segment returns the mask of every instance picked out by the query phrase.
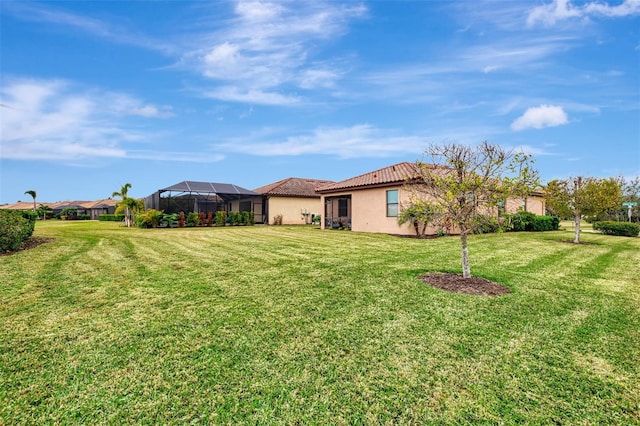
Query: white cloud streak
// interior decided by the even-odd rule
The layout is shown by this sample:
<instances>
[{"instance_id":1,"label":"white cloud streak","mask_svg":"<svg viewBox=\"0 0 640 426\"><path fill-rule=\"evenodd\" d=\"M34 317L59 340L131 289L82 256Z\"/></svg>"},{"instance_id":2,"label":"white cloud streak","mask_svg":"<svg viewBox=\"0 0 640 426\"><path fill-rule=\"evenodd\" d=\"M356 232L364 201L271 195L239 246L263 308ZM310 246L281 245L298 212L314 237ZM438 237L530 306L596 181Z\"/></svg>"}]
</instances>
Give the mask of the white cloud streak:
<instances>
[{"instance_id":1,"label":"white cloud streak","mask_svg":"<svg viewBox=\"0 0 640 426\"><path fill-rule=\"evenodd\" d=\"M289 106L299 103L299 95L294 96L283 94L285 87L311 90L332 87L344 73L338 65L327 62L319 64L313 62L313 52L321 43L338 37L345 33L350 21L364 16L366 9L363 5L341 4L330 2L249 2L240 1L235 4L233 17L221 22L215 22L216 30L202 37L198 47L184 54L180 63L197 70L206 78L222 83L223 87L215 90L206 90L207 96L226 101L249 102Z\"/></svg>"},{"instance_id":2,"label":"white cloud streak","mask_svg":"<svg viewBox=\"0 0 640 426\"><path fill-rule=\"evenodd\" d=\"M174 46L161 41L148 38L135 33L123 26L115 25L102 20L72 13L53 7L46 3L38 3L12 1L3 3L2 8L4 12L25 21L56 25L81 31L86 34L120 43L168 53L175 51Z\"/></svg>"},{"instance_id":3,"label":"white cloud streak","mask_svg":"<svg viewBox=\"0 0 640 426\"><path fill-rule=\"evenodd\" d=\"M541 106L528 108L524 114L516 119L511 125L511 129L515 131L520 131L533 128L534 129L540 129L548 127L553 127L563 125L568 123L568 117L562 107L549 105L539 105Z\"/></svg>"},{"instance_id":4,"label":"white cloud streak","mask_svg":"<svg viewBox=\"0 0 640 426\"><path fill-rule=\"evenodd\" d=\"M573 19L587 19L594 16L603 16L611 18L616 18L629 16L640 15L640 0L624 0L621 4L614 6L600 2L591 2L578 6L574 6L570 0L554 0L553 2L533 8L529 13L527 19L527 26L532 27L538 24L545 26L552 26L561 21Z\"/></svg>"},{"instance_id":5,"label":"white cloud streak","mask_svg":"<svg viewBox=\"0 0 640 426\"><path fill-rule=\"evenodd\" d=\"M234 141L214 146L222 151L264 156L294 156L315 154L335 156L343 158L388 157L398 155L398 153L413 154L419 154L424 150L426 143L424 138L416 136L401 136L388 131L384 131L368 124L360 124L349 127L329 128L316 128L313 133L286 137L282 140L272 139L249 143ZM250 139L255 140L255 136Z\"/></svg>"},{"instance_id":6,"label":"white cloud streak","mask_svg":"<svg viewBox=\"0 0 640 426\"><path fill-rule=\"evenodd\" d=\"M150 135L125 124L125 120L135 117L150 118L171 116L171 108L166 106L159 107L139 100L123 93L102 91L94 89L82 89L65 80L43 80L20 78L4 78L0 93L1 103L6 106L1 110L0 157L4 159L29 160L45 160L69 162L92 158L129 158L125 143L140 143Z\"/></svg>"}]
</instances>

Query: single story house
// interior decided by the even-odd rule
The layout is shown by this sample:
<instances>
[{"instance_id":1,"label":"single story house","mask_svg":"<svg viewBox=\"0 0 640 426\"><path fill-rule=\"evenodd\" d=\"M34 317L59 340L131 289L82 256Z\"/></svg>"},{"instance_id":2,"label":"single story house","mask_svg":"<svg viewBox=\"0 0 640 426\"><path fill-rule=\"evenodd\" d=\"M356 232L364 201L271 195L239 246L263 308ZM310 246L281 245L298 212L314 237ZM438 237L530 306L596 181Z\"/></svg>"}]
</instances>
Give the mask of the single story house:
<instances>
[{"instance_id":1,"label":"single story house","mask_svg":"<svg viewBox=\"0 0 640 426\"><path fill-rule=\"evenodd\" d=\"M333 183L333 181L290 177L255 189L253 191L262 195L263 216L265 217L265 223L274 224L278 221L281 224L310 224L314 216L322 214L321 196L315 190L317 187Z\"/></svg>"},{"instance_id":2,"label":"single story house","mask_svg":"<svg viewBox=\"0 0 640 426\"><path fill-rule=\"evenodd\" d=\"M101 214L114 214L118 200L109 198L95 201L61 201L50 203L52 202L36 202L37 206L43 205L52 209L53 215L59 214L66 208L76 209L76 215L89 215L91 220L98 220ZM2 209L25 210L33 210L33 202L20 202L1 206Z\"/></svg>"},{"instance_id":3,"label":"single story house","mask_svg":"<svg viewBox=\"0 0 640 426\"><path fill-rule=\"evenodd\" d=\"M333 228L346 228L360 232L383 233L405 235L415 235L412 224L398 225L397 221L398 213L402 208L410 203L410 193L404 186L407 178L416 176L415 163L402 162L338 182L322 186L316 190L321 196L321 202L324 207L323 214L322 229ZM508 213L515 213L520 208L533 213L541 215L545 213L545 201L542 193L537 192L523 199L506 200L504 210ZM434 227L428 227L426 233L431 234L436 233L438 229Z\"/></svg>"},{"instance_id":4,"label":"single story house","mask_svg":"<svg viewBox=\"0 0 640 426\"><path fill-rule=\"evenodd\" d=\"M189 212L206 213L220 211L242 211L254 212L256 222L261 224L264 220L261 194L257 193L233 184L195 181L183 181L159 190L144 198L145 208L159 210L169 213Z\"/></svg>"}]
</instances>

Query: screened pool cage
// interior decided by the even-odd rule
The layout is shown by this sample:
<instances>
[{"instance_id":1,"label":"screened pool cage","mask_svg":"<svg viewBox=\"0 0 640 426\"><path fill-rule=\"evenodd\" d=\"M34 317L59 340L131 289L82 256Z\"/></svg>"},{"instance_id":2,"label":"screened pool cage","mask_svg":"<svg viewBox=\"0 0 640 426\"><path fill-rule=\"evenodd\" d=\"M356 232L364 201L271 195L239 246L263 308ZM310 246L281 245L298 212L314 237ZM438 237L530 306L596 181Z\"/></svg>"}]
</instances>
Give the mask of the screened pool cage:
<instances>
[{"instance_id":1,"label":"screened pool cage","mask_svg":"<svg viewBox=\"0 0 640 426\"><path fill-rule=\"evenodd\" d=\"M242 212L244 211L253 212L257 223L264 223L265 218L263 196L250 190L231 184L188 181L184 181L159 190L144 199L145 208L160 210L166 213L193 212L206 214L221 211L229 212L234 211Z\"/></svg>"}]
</instances>

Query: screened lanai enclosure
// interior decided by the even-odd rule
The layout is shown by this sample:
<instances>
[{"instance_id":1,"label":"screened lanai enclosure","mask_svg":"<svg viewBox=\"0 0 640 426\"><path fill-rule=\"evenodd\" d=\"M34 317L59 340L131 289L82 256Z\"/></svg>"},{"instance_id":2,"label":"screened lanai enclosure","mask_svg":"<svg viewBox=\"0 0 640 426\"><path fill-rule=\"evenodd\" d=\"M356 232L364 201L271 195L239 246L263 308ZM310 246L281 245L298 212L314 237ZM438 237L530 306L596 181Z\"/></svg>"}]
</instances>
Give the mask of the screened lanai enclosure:
<instances>
[{"instance_id":1,"label":"screened lanai enclosure","mask_svg":"<svg viewBox=\"0 0 640 426\"><path fill-rule=\"evenodd\" d=\"M159 190L144 199L145 208L160 210L166 213L193 212L208 214L209 212L224 211L254 212L256 223L264 223L263 198L260 194L233 184L190 181L184 181Z\"/></svg>"}]
</instances>

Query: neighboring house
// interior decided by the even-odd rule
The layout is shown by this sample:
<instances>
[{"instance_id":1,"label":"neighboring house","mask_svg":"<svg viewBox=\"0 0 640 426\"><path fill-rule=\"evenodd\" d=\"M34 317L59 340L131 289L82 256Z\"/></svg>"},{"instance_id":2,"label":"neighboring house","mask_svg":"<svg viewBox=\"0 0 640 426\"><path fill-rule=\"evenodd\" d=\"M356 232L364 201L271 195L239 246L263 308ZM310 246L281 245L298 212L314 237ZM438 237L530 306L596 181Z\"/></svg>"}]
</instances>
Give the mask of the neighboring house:
<instances>
[{"instance_id":1,"label":"neighboring house","mask_svg":"<svg viewBox=\"0 0 640 426\"><path fill-rule=\"evenodd\" d=\"M159 190L144 199L145 208L160 210L166 213L192 212L205 213L220 211L245 211L254 212L256 222L261 223L264 219L261 213L263 209L262 204L262 197L257 193L233 184L191 181L183 181Z\"/></svg>"},{"instance_id":2,"label":"neighboring house","mask_svg":"<svg viewBox=\"0 0 640 426\"><path fill-rule=\"evenodd\" d=\"M332 181L291 177L254 189L254 192L262 194L263 202L262 201L263 211L262 212L265 218L265 223L274 224L277 216L281 217L281 224L310 224L314 215L322 215L322 209L321 196L315 190L317 187L333 183Z\"/></svg>"},{"instance_id":3,"label":"neighboring house","mask_svg":"<svg viewBox=\"0 0 640 426\"><path fill-rule=\"evenodd\" d=\"M19 201L16 203L0 205L0 209L13 210L33 210L33 201L25 202ZM38 202L37 205L38 206L43 203Z\"/></svg>"},{"instance_id":4,"label":"neighboring house","mask_svg":"<svg viewBox=\"0 0 640 426\"><path fill-rule=\"evenodd\" d=\"M101 199L103 200L91 201L61 201L52 203L48 202L38 202L37 206L43 205L52 209L53 215L61 213L64 209L71 208L75 208L77 211L77 215L89 215L92 220L98 220L101 214L114 214L118 200L108 199ZM2 209L25 210L33 210L33 202L20 202L1 206Z\"/></svg>"},{"instance_id":5,"label":"neighboring house","mask_svg":"<svg viewBox=\"0 0 640 426\"><path fill-rule=\"evenodd\" d=\"M412 224L398 225L397 217L403 206L408 206L410 201L410 192L404 188L405 181L409 178L416 176L414 163L402 162L339 182L322 186L316 190L321 196L321 202L323 206L323 215L322 228L346 228L361 232L383 233L405 235L414 235L415 231ZM535 193L524 200L506 200L505 209L507 213L517 212L519 207L536 214L545 214L545 208L543 193ZM427 233L432 234L438 231L436 227L428 227Z\"/></svg>"},{"instance_id":6,"label":"neighboring house","mask_svg":"<svg viewBox=\"0 0 640 426\"><path fill-rule=\"evenodd\" d=\"M94 201L64 201L53 203L42 203L51 208L54 216L59 214L66 209L76 209L76 215L89 215L91 220L98 220L100 215L105 214L114 214L118 200L110 199L111 198Z\"/></svg>"}]
</instances>

